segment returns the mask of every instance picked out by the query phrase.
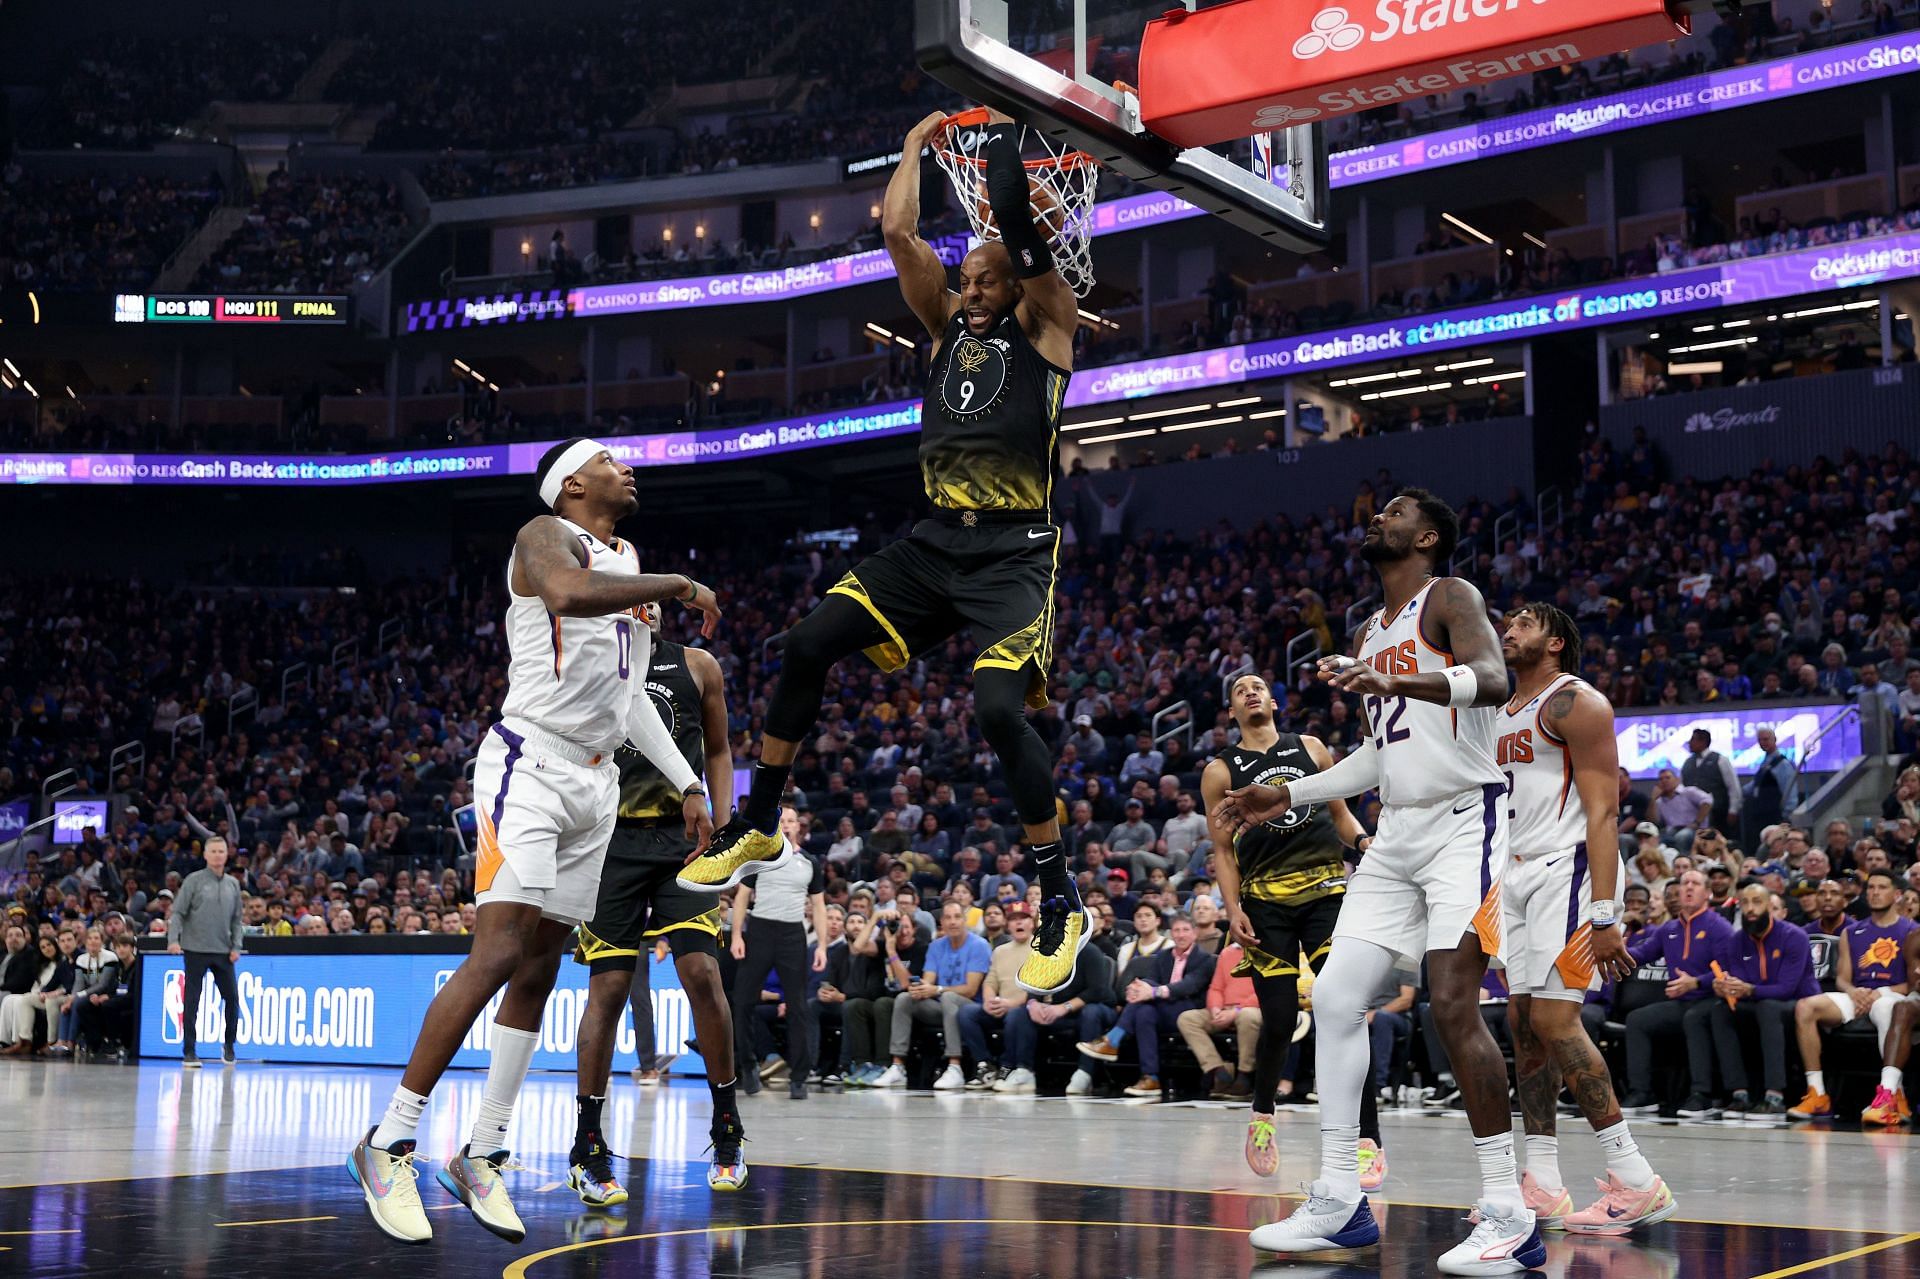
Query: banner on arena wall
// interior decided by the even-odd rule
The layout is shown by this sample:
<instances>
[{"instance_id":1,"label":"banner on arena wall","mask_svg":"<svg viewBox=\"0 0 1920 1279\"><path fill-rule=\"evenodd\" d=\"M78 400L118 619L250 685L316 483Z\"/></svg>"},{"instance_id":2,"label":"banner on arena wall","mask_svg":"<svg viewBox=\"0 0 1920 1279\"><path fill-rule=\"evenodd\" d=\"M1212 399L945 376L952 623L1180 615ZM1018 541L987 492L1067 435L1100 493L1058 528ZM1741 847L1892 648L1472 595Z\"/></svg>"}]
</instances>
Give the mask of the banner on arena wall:
<instances>
[{"instance_id":1,"label":"banner on arena wall","mask_svg":"<svg viewBox=\"0 0 1920 1279\"><path fill-rule=\"evenodd\" d=\"M429 1003L459 965L459 954L243 955L235 971L239 997L238 1053L247 1059L359 1066L405 1065ZM143 952L139 1042L142 1057L179 1059L184 1049L185 976L182 957ZM564 959L541 1025L532 1064L535 1069L573 1070L578 1028L587 997L588 968ZM703 1062L679 1047L693 1034L690 1006L670 958L651 961L650 976L657 1050L679 1054L672 1067L676 1073L704 1073ZM504 990L481 1012L452 1061L454 1067L483 1068L488 1064L493 1020ZM204 984L197 1012L198 1042L210 1051L223 1040L224 1003L209 975ZM631 1008L624 1008L615 1043L614 1070L630 1070L637 1065Z\"/></svg>"},{"instance_id":2,"label":"banner on arena wall","mask_svg":"<svg viewBox=\"0 0 1920 1279\"><path fill-rule=\"evenodd\" d=\"M1662 769L1680 770L1690 755L1688 743L1693 730L1703 728L1712 735L1712 748L1730 758L1739 774L1751 776L1764 756L1755 739L1761 728L1775 731L1778 749L1797 762L1802 772L1834 772L1850 764L1862 754L1860 723L1850 705L1831 703L1788 705L1745 703L1731 710L1707 705L1669 713L1618 713L1615 720L1619 762L1636 780L1654 779Z\"/></svg>"},{"instance_id":3,"label":"banner on arena wall","mask_svg":"<svg viewBox=\"0 0 1920 1279\"><path fill-rule=\"evenodd\" d=\"M552 441L473 448L333 456L206 454L0 454L0 484L274 486L366 485L457 478L531 476ZM731 428L603 438L619 460L637 469L752 458L851 441L880 439L919 431L922 405L916 400Z\"/></svg>"},{"instance_id":4,"label":"banner on arena wall","mask_svg":"<svg viewBox=\"0 0 1920 1279\"><path fill-rule=\"evenodd\" d=\"M9 842L21 836L32 819L32 800L23 799L0 804L0 843Z\"/></svg>"},{"instance_id":5,"label":"banner on arena wall","mask_svg":"<svg viewBox=\"0 0 1920 1279\"><path fill-rule=\"evenodd\" d=\"M1699 267L1664 275L1611 282L1462 309L1361 324L1258 343L1219 348L1086 370L1071 382L1065 402L1069 408L1157 394L1231 384L1500 341L1510 341L1864 285L1920 275L1920 234L1910 233Z\"/></svg>"}]
</instances>

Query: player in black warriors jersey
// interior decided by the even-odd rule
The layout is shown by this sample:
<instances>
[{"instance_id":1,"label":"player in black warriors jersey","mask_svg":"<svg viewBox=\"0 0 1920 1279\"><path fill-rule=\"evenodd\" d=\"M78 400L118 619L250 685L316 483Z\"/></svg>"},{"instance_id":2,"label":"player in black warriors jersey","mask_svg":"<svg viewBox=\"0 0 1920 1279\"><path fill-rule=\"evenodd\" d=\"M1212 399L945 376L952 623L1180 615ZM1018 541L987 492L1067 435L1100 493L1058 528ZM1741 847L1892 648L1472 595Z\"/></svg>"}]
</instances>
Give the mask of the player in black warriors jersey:
<instances>
[{"instance_id":1,"label":"player in black warriors jersey","mask_svg":"<svg viewBox=\"0 0 1920 1279\"><path fill-rule=\"evenodd\" d=\"M1048 749L1027 721L1022 706L1045 707L1054 623L1053 588L1060 531L1052 525L1048 501L1057 464L1057 422L1070 372L1078 300L1053 265L1045 234L1036 226L1016 128L1007 117L992 112L987 127L985 182L1000 239L973 249L959 267L959 292L949 290L946 269L918 232L921 152L944 118L935 112L913 128L885 197L883 231L906 301L935 340L919 453L924 485L935 512L910 534L857 565L788 636L749 798L741 814L680 877L687 887L723 892L779 852L778 807L798 745L815 726L828 671L841 658L861 650L889 672L969 626L980 651L974 665L974 706L978 724L1004 768L1046 900L1020 984L1041 994L1064 987L1092 930L1062 856Z\"/></svg>"},{"instance_id":2,"label":"player in black warriors jersey","mask_svg":"<svg viewBox=\"0 0 1920 1279\"><path fill-rule=\"evenodd\" d=\"M1371 838L1342 801L1296 807L1235 837L1232 826L1219 815L1226 792L1257 783L1284 784L1331 766L1332 755L1320 739L1276 731L1273 695L1264 678L1250 673L1235 680L1230 690L1231 713L1240 731L1240 741L1210 762L1202 776L1202 790L1215 849L1231 849L1231 855L1215 855L1212 865L1228 916L1230 939L1242 945L1263 1013L1245 1155L1256 1175L1273 1176L1278 1164L1273 1119L1276 1092L1299 1010L1297 981L1301 954L1316 974L1327 957L1347 878L1346 848L1362 852ZM1361 1174L1376 1190L1386 1171L1373 1087L1363 1091Z\"/></svg>"},{"instance_id":3,"label":"player in black warriors jersey","mask_svg":"<svg viewBox=\"0 0 1920 1279\"><path fill-rule=\"evenodd\" d=\"M601 1112L610 1079L615 1036L644 953L658 937L666 939L689 1002L713 1100L711 1186L717 1190L738 1190L747 1175L740 1151L743 1128L735 1102L732 1021L718 963L719 912L715 898L679 887L675 877L696 846L683 817L684 796L638 751L624 745L616 752L621 800L600 883L594 919L579 929L576 959L590 967L587 1002L578 1031L578 1118L568 1183L594 1208L626 1202L628 1194L614 1176L601 1129ZM683 758L706 783L716 817L725 818L732 804L732 764L722 670L710 653L656 637L644 687ZM650 605L643 616L658 631L660 610Z\"/></svg>"}]
</instances>

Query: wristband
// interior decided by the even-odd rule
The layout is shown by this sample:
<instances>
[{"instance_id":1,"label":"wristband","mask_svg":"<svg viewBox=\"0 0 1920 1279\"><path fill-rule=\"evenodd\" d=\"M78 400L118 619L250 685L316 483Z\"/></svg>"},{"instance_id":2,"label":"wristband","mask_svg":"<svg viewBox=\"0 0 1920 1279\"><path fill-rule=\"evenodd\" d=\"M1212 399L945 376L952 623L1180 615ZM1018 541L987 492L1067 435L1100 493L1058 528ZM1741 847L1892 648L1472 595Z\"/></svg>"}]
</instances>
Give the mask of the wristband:
<instances>
[{"instance_id":1,"label":"wristband","mask_svg":"<svg viewBox=\"0 0 1920 1279\"><path fill-rule=\"evenodd\" d=\"M1470 666L1457 665L1448 668L1443 672L1450 689L1447 705L1455 709L1471 707L1478 698L1478 678Z\"/></svg>"},{"instance_id":2,"label":"wristband","mask_svg":"<svg viewBox=\"0 0 1920 1279\"><path fill-rule=\"evenodd\" d=\"M1592 903L1591 923L1594 928L1604 928L1616 926L1619 921L1620 904L1613 900L1597 900Z\"/></svg>"},{"instance_id":3,"label":"wristband","mask_svg":"<svg viewBox=\"0 0 1920 1279\"><path fill-rule=\"evenodd\" d=\"M688 584L686 594L677 597L679 602L688 603L697 598L698 592L698 586L691 577L685 574L680 574Z\"/></svg>"},{"instance_id":4,"label":"wristband","mask_svg":"<svg viewBox=\"0 0 1920 1279\"><path fill-rule=\"evenodd\" d=\"M695 782L682 790L683 799L697 796L704 797L708 794L704 784Z\"/></svg>"}]
</instances>

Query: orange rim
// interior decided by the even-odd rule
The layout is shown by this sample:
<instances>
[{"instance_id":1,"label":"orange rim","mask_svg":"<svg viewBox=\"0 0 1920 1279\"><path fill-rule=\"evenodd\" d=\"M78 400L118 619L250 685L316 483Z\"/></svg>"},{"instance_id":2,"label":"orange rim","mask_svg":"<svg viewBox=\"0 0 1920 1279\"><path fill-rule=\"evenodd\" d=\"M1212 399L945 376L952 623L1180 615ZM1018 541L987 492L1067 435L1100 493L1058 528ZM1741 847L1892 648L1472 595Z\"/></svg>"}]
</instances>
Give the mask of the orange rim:
<instances>
[{"instance_id":1,"label":"orange rim","mask_svg":"<svg viewBox=\"0 0 1920 1279\"><path fill-rule=\"evenodd\" d=\"M947 116L934 136L932 145L936 152L960 164L976 168L984 168L985 160L954 151L948 145L948 141L955 130L985 124L989 117L988 108L978 107ZM1060 155L1023 161L1024 168L1030 172L1076 169L1098 164L1091 154L1081 151L1069 151Z\"/></svg>"}]
</instances>

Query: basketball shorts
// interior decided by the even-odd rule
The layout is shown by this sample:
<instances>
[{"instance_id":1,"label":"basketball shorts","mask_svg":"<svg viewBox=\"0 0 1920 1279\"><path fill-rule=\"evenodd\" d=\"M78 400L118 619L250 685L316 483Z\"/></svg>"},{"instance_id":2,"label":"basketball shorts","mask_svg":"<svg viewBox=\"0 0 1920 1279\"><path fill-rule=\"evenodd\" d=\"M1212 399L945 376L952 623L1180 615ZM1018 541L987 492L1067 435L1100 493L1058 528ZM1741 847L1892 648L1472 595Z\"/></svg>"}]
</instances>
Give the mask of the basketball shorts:
<instances>
[{"instance_id":1,"label":"basketball shorts","mask_svg":"<svg viewBox=\"0 0 1920 1279\"><path fill-rule=\"evenodd\" d=\"M475 865L476 903L483 905L496 900L538 906L544 917L575 925L594 915L602 867L618 806L618 773L611 750L600 755L553 736L524 721L509 719L493 726L479 749L473 782L479 845Z\"/></svg>"},{"instance_id":2,"label":"basketball shorts","mask_svg":"<svg viewBox=\"0 0 1920 1279\"><path fill-rule=\"evenodd\" d=\"M595 971L635 971L641 947L655 937L668 936L676 955L689 952L715 953L714 940L719 934L719 898L679 888L676 876L696 844L686 838L683 821L677 817L662 819L620 819L616 824L608 847L595 910L590 922L581 926L575 958Z\"/></svg>"},{"instance_id":3,"label":"basketball shorts","mask_svg":"<svg viewBox=\"0 0 1920 1279\"><path fill-rule=\"evenodd\" d=\"M1302 955L1308 968L1316 969L1328 953L1342 907L1343 893L1335 892L1298 905L1242 897L1242 907L1260 943L1246 951L1245 972L1237 968L1234 975L1255 974L1268 977L1299 976L1302 970Z\"/></svg>"},{"instance_id":4,"label":"basketball shorts","mask_svg":"<svg viewBox=\"0 0 1920 1279\"><path fill-rule=\"evenodd\" d=\"M1415 964L1429 951L1453 951L1467 933L1475 933L1492 966L1504 966L1500 883L1508 858L1504 784L1496 783L1427 804L1384 806L1374 841L1350 877L1334 935L1369 941Z\"/></svg>"},{"instance_id":5,"label":"basketball shorts","mask_svg":"<svg viewBox=\"0 0 1920 1279\"><path fill-rule=\"evenodd\" d=\"M1869 1020L1882 1042L1890 1030L1894 1012L1900 1003L1908 997L1886 987L1874 990L1874 1000L1866 1014L1856 1014L1851 996L1839 991L1823 992L1826 999L1830 1000L1841 1016L1843 1023L1864 1019Z\"/></svg>"},{"instance_id":6,"label":"basketball shorts","mask_svg":"<svg viewBox=\"0 0 1920 1279\"><path fill-rule=\"evenodd\" d=\"M1031 669L1026 701L1032 709L1045 709L1053 632L1053 594L1059 534L1044 512L950 512L917 523L907 538L894 542L859 564L829 591L858 601L882 627L887 639L865 651L881 669L891 673L968 626L980 651L973 668ZM960 521L971 513L981 522L971 527Z\"/></svg>"},{"instance_id":7,"label":"basketball shorts","mask_svg":"<svg viewBox=\"0 0 1920 1279\"><path fill-rule=\"evenodd\" d=\"M1499 889L1503 907L1509 993L1582 1002L1587 991L1599 985L1591 950L1592 890L1585 842L1566 850L1511 860Z\"/></svg>"}]
</instances>

